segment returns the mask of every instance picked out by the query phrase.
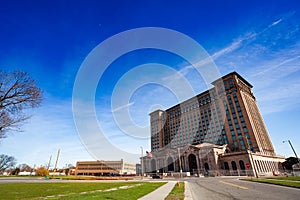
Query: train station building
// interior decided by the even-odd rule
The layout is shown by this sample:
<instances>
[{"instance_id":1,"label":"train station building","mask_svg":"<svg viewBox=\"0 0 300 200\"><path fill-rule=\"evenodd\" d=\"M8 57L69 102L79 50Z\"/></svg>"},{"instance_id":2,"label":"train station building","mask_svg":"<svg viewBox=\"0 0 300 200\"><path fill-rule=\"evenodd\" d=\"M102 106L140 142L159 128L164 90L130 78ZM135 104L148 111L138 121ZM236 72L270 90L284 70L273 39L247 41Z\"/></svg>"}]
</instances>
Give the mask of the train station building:
<instances>
[{"instance_id":1,"label":"train station building","mask_svg":"<svg viewBox=\"0 0 300 200\"><path fill-rule=\"evenodd\" d=\"M165 110L157 110L150 113L151 135L151 156L146 156L142 158L142 169L144 173L176 173L180 172L198 175L206 173L213 175L252 175L259 176L277 174L281 169L281 163L285 161L284 157L276 155L271 139L265 125L252 90L252 86L249 82L236 72L232 72L213 82L212 88L181 103Z\"/></svg>"}]
</instances>

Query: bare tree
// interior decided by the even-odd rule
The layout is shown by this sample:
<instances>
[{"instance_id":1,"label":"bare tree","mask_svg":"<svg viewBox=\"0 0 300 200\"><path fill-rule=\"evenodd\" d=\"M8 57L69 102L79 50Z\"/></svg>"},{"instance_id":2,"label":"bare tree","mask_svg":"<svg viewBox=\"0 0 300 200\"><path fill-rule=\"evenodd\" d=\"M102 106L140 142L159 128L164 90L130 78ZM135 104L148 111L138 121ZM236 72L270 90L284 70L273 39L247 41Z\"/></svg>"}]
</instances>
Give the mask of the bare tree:
<instances>
[{"instance_id":1,"label":"bare tree","mask_svg":"<svg viewBox=\"0 0 300 200\"><path fill-rule=\"evenodd\" d=\"M25 164L21 164L17 166L19 167L17 168L19 168L21 172L26 171L27 172L31 172L33 170L32 167L28 166L30 165Z\"/></svg>"},{"instance_id":2,"label":"bare tree","mask_svg":"<svg viewBox=\"0 0 300 200\"><path fill-rule=\"evenodd\" d=\"M13 168L14 167L16 163L16 159L12 156L7 155L3 154L1 154L0 157L0 172L2 172L2 173L7 169Z\"/></svg>"},{"instance_id":3,"label":"bare tree","mask_svg":"<svg viewBox=\"0 0 300 200\"><path fill-rule=\"evenodd\" d=\"M23 112L27 109L37 107L41 104L42 100L41 93L42 95L41 89L37 87L35 81L27 74L29 73L19 71L9 72L0 71L0 139L5 138L8 131L11 130L20 130L20 127L24 121L30 117L27 113Z\"/></svg>"}]
</instances>

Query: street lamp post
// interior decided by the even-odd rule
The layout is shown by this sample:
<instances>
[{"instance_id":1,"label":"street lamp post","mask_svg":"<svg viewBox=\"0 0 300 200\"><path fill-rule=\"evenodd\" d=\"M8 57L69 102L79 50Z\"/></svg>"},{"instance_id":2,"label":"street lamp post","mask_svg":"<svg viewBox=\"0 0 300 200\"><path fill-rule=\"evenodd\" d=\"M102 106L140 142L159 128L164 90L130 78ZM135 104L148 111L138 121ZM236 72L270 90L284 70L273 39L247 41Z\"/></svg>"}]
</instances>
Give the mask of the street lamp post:
<instances>
[{"instance_id":1,"label":"street lamp post","mask_svg":"<svg viewBox=\"0 0 300 200\"><path fill-rule=\"evenodd\" d=\"M141 179L143 179L143 148L141 145L140 149L141 147Z\"/></svg>"},{"instance_id":2,"label":"street lamp post","mask_svg":"<svg viewBox=\"0 0 300 200\"><path fill-rule=\"evenodd\" d=\"M295 150L292 145L290 140L286 140L288 141L283 141L283 143L288 142L291 147L291 148L297 159L299 161L297 154Z\"/></svg>"},{"instance_id":3,"label":"street lamp post","mask_svg":"<svg viewBox=\"0 0 300 200\"><path fill-rule=\"evenodd\" d=\"M182 168L181 163L180 152L180 148L178 148L178 152L179 162L180 174L180 178L182 178Z\"/></svg>"}]
</instances>

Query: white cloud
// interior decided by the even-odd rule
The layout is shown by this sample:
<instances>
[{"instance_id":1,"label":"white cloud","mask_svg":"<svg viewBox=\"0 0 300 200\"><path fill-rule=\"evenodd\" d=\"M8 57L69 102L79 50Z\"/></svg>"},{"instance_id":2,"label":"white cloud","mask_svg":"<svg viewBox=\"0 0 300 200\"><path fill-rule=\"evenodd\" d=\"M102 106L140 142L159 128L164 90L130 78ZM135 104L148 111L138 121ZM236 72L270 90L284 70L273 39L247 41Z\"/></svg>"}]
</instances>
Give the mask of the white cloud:
<instances>
[{"instance_id":1,"label":"white cloud","mask_svg":"<svg viewBox=\"0 0 300 200\"><path fill-rule=\"evenodd\" d=\"M274 26L278 24L283 20L281 19L275 21L268 27L270 27Z\"/></svg>"},{"instance_id":2,"label":"white cloud","mask_svg":"<svg viewBox=\"0 0 300 200\"><path fill-rule=\"evenodd\" d=\"M116 108L111 111L114 112L115 112L129 107L133 105L134 103L135 102L131 102L127 104Z\"/></svg>"}]
</instances>

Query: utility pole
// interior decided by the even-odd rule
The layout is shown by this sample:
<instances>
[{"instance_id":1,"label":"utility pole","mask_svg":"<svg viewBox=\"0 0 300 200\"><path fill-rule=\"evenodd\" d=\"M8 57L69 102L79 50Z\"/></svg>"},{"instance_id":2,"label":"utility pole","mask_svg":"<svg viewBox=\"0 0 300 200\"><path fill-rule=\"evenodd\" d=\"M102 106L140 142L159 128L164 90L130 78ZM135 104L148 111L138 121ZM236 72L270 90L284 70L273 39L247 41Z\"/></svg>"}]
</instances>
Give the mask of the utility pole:
<instances>
[{"instance_id":1,"label":"utility pole","mask_svg":"<svg viewBox=\"0 0 300 200\"><path fill-rule=\"evenodd\" d=\"M56 171L57 165L60 153L60 149L59 148L57 155L56 161L54 169L54 174Z\"/></svg>"},{"instance_id":2,"label":"utility pole","mask_svg":"<svg viewBox=\"0 0 300 200\"><path fill-rule=\"evenodd\" d=\"M48 163L47 170L49 170L52 157L52 155L50 155L50 158Z\"/></svg>"}]
</instances>

